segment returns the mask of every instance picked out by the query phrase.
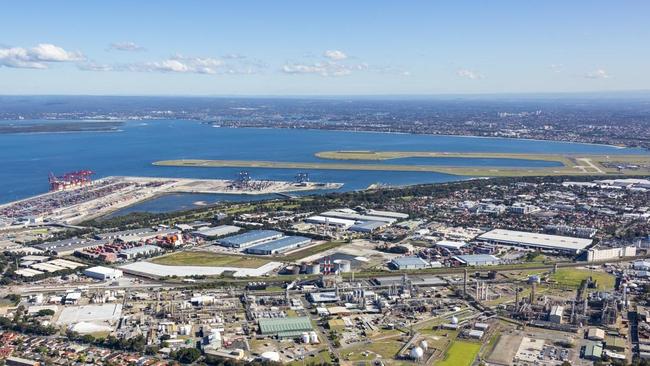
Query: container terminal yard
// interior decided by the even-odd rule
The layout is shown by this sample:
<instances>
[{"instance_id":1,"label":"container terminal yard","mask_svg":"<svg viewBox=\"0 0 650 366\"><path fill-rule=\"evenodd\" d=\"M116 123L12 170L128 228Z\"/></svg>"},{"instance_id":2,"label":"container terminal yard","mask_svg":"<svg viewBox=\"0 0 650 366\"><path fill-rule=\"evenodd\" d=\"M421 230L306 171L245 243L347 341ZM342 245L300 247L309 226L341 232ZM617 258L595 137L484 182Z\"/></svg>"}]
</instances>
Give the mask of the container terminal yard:
<instances>
[{"instance_id":1,"label":"container terminal yard","mask_svg":"<svg viewBox=\"0 0 650 366\"><path fill-rule=\"evenodd\" d=\"M68 173L61 176L49 175L50 192L36 196L0 205L0 227L7 226L41 223L45 221L52 223L75 224L90 219L102 216L125 207L162 195L174 193L237 194L263 195L268 194L283 194L288 195L292 192L319 190L335 190L340 188L343 184L310 182L306 174L300 174L294 182L262 180L253 180L247 172L243 171L234 180L113 176L94 180L89 179L94 172L86 170Z\"/></svg>"}]
</instances>

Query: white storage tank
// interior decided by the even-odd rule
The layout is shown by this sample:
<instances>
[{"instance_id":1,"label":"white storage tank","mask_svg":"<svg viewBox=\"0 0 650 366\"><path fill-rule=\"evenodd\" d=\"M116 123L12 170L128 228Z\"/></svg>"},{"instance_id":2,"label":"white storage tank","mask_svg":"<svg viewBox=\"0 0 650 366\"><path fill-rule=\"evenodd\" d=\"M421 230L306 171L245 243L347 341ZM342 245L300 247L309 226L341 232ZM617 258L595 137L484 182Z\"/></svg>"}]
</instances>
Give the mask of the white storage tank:
<instances>
[{"instance_id":1,"label":"white storage tank","mask_svg":"<svg viewBox=\"0 0 650 366\"><path fill-rule=\"evenodd\" d=\"M426 340L422 340L420 344L420 346L425 352L428 348L428 344Z\"/></svg>"},{"instance_id":2,"label":"white storage tank","mask_svg":"<svg viewBox=\"0 0 650 366\"><path fill-rule=\"evenodd\" d=\"M318 344L319 342L318 336L316 332L312 331L310 334L310 342L314 344Z\"/></svg>"},{"instance_id":3,"label":"white storage tank","mask_svg":"<svg viewBox=\"0 0 650 366\"><path fill-rule=\"evenodd\" d=\"M307 269L307 272L310 274L320 274L320 263L316 262L311 264L310 264Z\"/></svg>"},{"instance_id":4,"label":"white storage tank","mask_svg":"<svg viewBox=\"0 0 650 366\"><path fill-rule=\"evenodd\" d=\"M306 344L309 344L310 342L310 338L308 333L307 332L303 332L302 335L302 342Z\"/></svg>"},{"instance_id":5,"label":"white storage tank","mask_svg":"<svg viewBox=\"0 0 650 366\"><path fill-rule=\"evenodd\" d=\"M346 273L351 272L351 263L349 260L339 259L334 261L337 270L341 273Z\"/></svg>"},{"instance_id":6,"label":"white storage tank","mask_svg":"<svg viewBox=\"0 0 650 366\"><path fill-rule=\"evenodd\" d=\"M414 347L411 351L410 353L410 357L414 360L421 360L424 354L424 352L422 348L418 347Z\"/></svg>"}]
</instances>

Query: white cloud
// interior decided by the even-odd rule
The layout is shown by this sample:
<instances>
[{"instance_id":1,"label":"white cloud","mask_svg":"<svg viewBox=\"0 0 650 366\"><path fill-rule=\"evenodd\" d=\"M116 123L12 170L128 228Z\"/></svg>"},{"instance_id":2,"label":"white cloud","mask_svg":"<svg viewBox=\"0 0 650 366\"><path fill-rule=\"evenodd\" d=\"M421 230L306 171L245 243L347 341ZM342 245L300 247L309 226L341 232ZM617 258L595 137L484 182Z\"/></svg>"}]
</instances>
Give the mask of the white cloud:
<instances>
[{"instance_id":1,"label":"white cloud","mask_svg":"<svg viewBox=\"0 0 650 366\"><path fill-rule=\"evenodd\" d=\"M327 61L323 62L317 62L312 64L292 63L288 63L283 66L282 71L289 74L315 74L326 77L335 76L343 76L350 75L355 70L367 70L367 64L349 65Z\"/></svg>"},{"instance_id":2,"label":"white cloud","mask_svg":"<svg viewBox=\"0 0 650 366\"><path fill-rule=\"evenodd\" d=\"M82 54L78 52L70 52L60 47L50 44L43 43L29 49L20 47L0 48L0 66L19 68L48 69L48 63L57 62L66 62L83 60L84 58Z\"/></svg>"},{"instance_id":3,"label":"white cloud","mask_svg":"<svg viewBox=\"0 0 650 366\"><path fill-rule=\"evenodd\" d=\"M171 73L187 73L210 74L216 74L224 64L222 60L214 58L188 57L178 55L165 60L154 62L149 62L131 67L131 70L136 71L168 72Z\"/></svg>"},{"instance_id":4,"label":"white cloud","mask_svg":"<svg viewBox=\"0 0 650 366\"><path fill-rule=\"evenodd\" d=\"M590 79L606 79L611 77L607 71L603 69L598 69L594 71L586 73L583 77Z\"/></svg>"},{"instance_id":5,"label":"white cloud","mask_svg":"<svg viewBox=\"0 0 650 366\"><path fill-rule=\"evenodd\" d=\"M141 51L145 48L133 42L116 42L110 44L109 48L113 50L124 51Z\"/></svg>"},{"instance_id":6,"label":"white cloud","mask_svg":"<svg viewBox=\"0 0 650 366\"><path fill-rule=\"evenodd\" d=\"M478 80L483 79L483 75L475 71L468 69L458 69L456 73L457 76L473 80Z\"/></svg>"},{"instance_id":7,"label":"white cloud","mask_svg":"<svg viewBox=\"0 0 650 366\"><path fill-rule=\"evenodd\" d=\"M100 71L104 72L109 71L113 71L117 69L114 66L106 64L101 64L90 61L86 62L78 63L77 66L80 70L87 71Z\"/></svg>"},{"instance_id":8,"label":"white cloud","mask_svg":"<svg viewBox=\"0 0 650 366\"><path fill-rule=\"evenodd\" d=\"M345 53L339 50L326 50L323 55L325 57L333 61L341 61L347 59L348 57Z\"/></svg>"},{"instance_id":9,"label":"white cloud","mask_svg":"<svg viewBox=\"0 0 650 366\"><path fill-rule=\"evenodd\" d=\"M549 67L553 72L558 73L562 72L564 69L564 65L562 64L551 64Z\"/></svg>"}]
</instances>

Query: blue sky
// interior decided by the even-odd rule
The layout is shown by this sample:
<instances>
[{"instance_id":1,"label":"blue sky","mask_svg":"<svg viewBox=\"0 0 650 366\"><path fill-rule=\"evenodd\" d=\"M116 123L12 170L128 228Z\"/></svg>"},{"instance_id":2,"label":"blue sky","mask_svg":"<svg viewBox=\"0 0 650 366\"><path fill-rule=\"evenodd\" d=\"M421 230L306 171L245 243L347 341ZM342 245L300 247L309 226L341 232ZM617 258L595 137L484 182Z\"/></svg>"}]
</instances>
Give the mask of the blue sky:
<instances>
[{"instance_id":1,"label":"blue sky","mask_svg":"<svg viewBox=\"0 0 650 366\"><path fill-rule=\"evenodd\" d=\"M331 1L198 1L194 0L160 1L21 1L2 2L0 28L0 94L208 95L333 95L568 92L634 90L650 90L650 1L485 1L363 0Z\"/></svg>"}]
</instances>

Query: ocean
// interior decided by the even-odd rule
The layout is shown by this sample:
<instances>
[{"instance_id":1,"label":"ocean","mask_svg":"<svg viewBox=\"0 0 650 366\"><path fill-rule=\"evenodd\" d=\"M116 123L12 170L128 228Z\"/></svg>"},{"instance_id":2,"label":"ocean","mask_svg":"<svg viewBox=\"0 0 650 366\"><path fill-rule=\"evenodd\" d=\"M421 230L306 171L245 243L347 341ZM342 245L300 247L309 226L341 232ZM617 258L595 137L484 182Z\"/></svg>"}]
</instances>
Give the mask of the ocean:
<instances>
[{"instance_id":1,"label":"ocean","mask_svg":"<svg viewBox=\"0 0 650 366\"><path fill-rule=\"evenodd\" d=\"M46 192L48 188L48 173L62 174L68 171L88 169L96 172L95 178L118 175L129 176L184 177L234 179L241 168L197 168L152 166L154 161L176 159L211 159L289 161L321 161L313 153L329 150L359 150L544 153L645 154L643 149L625 149L601 145L530 140L358 132L291 129L255 129L217 128L205 123L180 120L158 120L154 121L129 121L117 132L88 132L13 134L0 134L0 204ZM439 173L315 170L307 170L312 181L345 183L343 190L363 189L371 184L402 185L451 181L468 178ZM559 163L552 162L502 159L429 158L408 158L381 162L385 164L429 164L463 166L523 166L532 168L554 166ZM194 202L204 201L209 204L222 200L250 199L249 195L242 197L180 195L160 198L162 205L156 206L156 200L143 203L144 210L158 212L172 209L193 207ZM291 180L302 170L290 169L248 169L252 179Z\"/></svg>"}]
</instances>

